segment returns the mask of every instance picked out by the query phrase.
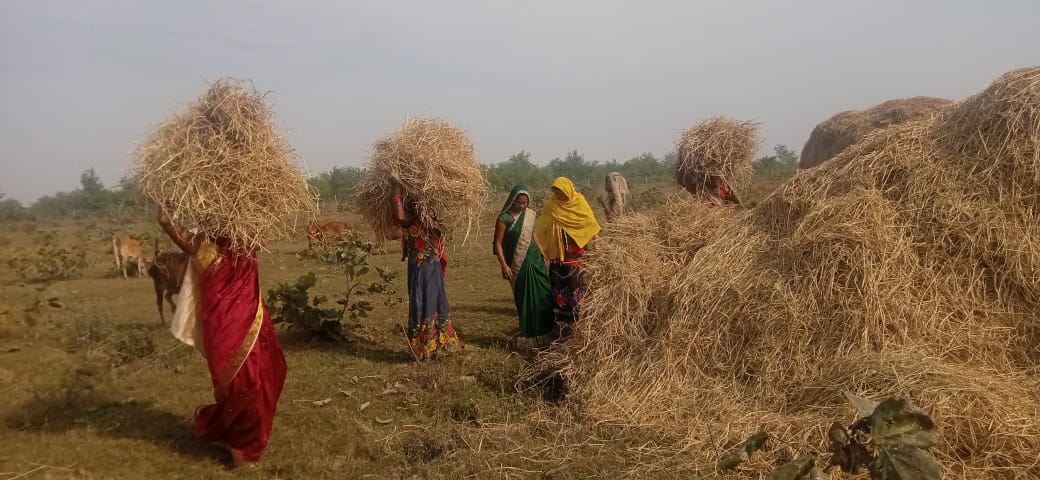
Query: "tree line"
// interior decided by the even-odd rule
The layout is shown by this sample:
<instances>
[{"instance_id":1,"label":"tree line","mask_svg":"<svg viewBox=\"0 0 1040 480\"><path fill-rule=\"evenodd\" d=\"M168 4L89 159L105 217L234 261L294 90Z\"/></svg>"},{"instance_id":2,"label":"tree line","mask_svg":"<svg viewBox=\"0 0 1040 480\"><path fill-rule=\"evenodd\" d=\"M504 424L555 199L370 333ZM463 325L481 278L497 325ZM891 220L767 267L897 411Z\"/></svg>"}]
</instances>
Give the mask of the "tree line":
<instances>
[{"instance_id":1,"label":"tree line","mask_svg":"<svg viewBox=\"0 0 1040 480\"><path fill-rule=\"evenodd\" d=\"M644 153L622 162L613 159L605 162L586 159L584 155L574 150L543 165L533 163L530 152L520 151L502 162L483 166L492 189L504 192L516 184L524 184L533 189L547 189L553 179L560 176L568 177L581 189L598 189L609 172L619 172L632 184L670 182L677 157L672 151L659 158L651 153ZM42 197L27 207L0 192L0 221L24 220L55 217L77 217L93 215L124 216L142 212L148 206L138 194L131 178L126 176L113 188L107 188L92 167L80 174L80 188ZM331 170L307 179L326 205L346 205L353 201L354 195L364 170L358 167L335 167ZM776 145L773 154L758 158L753 162L755 176L783 177L790 176L797 168L798 154L784 145Z\"/></svg>"}]
</instances>

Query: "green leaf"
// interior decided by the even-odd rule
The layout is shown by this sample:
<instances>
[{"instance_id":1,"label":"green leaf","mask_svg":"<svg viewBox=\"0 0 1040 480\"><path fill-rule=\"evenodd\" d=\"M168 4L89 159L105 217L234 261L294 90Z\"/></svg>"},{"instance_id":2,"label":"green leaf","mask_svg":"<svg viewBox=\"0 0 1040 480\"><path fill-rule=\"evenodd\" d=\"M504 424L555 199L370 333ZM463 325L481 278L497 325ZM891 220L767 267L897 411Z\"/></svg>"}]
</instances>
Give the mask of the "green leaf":
<instances>
[{"instance_id":1,"label":"green leaf","mask_svg":"<svg viewBox=\"0 0 1040 480\"><path fill-rule=\"evenodd\" d=\"M721 458L719 462L719 469L724 470L730 470L747 461L753 453L761 449L768 438L767 432L757 432L749 438L741 445Z\"/></svg>"},{"instance_id":2,"label":"green leaf","mask_svg":"<svg viewBox=\"0 0 1040 480\"><path fill-rule=\"evenodd\" d=\"M935 459L927 452L919 448L910 445L899 443L893 443L881 447L877 457L870 467L871 479L876 480L941 480L943 475L941 467Z\"/></svg>"},{"instance_id":3,"label":"green leaf","mask_svg":"<svg viewBox=\"0 0 1040 480\"><path fill-rule=\"evenodd\" d=\"M920 448L928 448L938 444L938 433L934 423L928 415L910 405L905 399L887 399L879 404L871 416L871 438L880 445L884 446L896 443L904 444Z\"/></svg>"},{"instance_id":4,"label":"green leaf","mask_svg":"<svg viewBox=\"0 0 1040 480\"><path fill-rule=\"evenodd\" d=\"M767 480L800 480L805 479L815 466L815 463L812 457L800 457L776 468L767 476Z\"/></svg>"}]
</instances>

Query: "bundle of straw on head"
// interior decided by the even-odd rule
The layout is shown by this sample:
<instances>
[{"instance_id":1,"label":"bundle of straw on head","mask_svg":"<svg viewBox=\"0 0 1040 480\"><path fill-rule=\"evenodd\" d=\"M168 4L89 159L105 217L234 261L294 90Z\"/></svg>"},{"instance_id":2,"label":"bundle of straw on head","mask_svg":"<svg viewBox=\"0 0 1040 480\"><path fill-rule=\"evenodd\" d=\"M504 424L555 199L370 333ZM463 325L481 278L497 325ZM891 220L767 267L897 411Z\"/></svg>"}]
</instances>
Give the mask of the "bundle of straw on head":
<instances>
[{"instance_id":1,"label":"bundle of straw on head","mask_svg":"<svg viewBox=\"0 0 1040 480\"><path fill-rule=\"evenodd\" d=\"M396 217L392 194L394 182L398 183L403 191L403 200L423 224L447 230L457 228L464 229L467 237L474 222L478 222L488 196L488 184L483 170L476 160L471 142L464 131L443 120L430 118L414 118L407 121L400 130L378 141L358 188L357 201L361 214L372 226L377 235L391 239L401 229Z\"/></svg>"},{"instance_id":2,"label":"bundle of straw on head","mask_svg":"<svg viewBox=\"0 0 1040 480\"><path fill-rule=\"evenodd\" d=\"M136 153L135 179L139 189L146 197L169 210L184 227L195 228L212 237L227 237L235 250L250 250L291 234L295 226L287 221L299 214L314 214L317 200L293 160L293 151L275 127L263 96L251 86L237 80L224 78L213 83L207 92L184 112L174 116L161 125L145 140Z\"/></svg>"},{"instance_id":3,"label":"bundle of straw on head","mask_svg":"<svg viewBox=\"0 0 1040 480\"><path fill-rule=\"evenodd\" d=\"M677 160L674 173L676 181L690 193L701 193L713 178L718 179L728 186L739 188L746 184L750 176L752 167L751 163L758 147L755 124L748 122L741 122L722 117L717 117L702 122L683 131L677 146Z\"/></svg>"},{"instance_id":4,"label":"bundle of straw on head","mask_svg":"<svg viewBox=\"0 0 1040 480\"><path fill-rule=\"evenodd\" d=\"M848 147L858 142L873 130L929 117L953 103L949 100L931 97L913 97L911 98L889 100L866 110L852 110L841 112L820 123L814 128L801 152L799 168L809 168L820 164L834 157Z\"/></svg>"}]
</instances>

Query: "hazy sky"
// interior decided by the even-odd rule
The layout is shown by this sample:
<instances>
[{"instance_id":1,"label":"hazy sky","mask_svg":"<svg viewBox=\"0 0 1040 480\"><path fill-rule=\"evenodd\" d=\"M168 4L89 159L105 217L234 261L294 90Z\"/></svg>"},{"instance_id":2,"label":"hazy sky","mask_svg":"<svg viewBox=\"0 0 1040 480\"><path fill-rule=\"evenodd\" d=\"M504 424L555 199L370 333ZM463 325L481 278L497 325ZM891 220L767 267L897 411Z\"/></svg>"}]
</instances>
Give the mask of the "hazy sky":
<instances>
[{"instance_id":1,"label":"hazy sky","mask_svg":"<svg viewBox=\"0 0 1040 480\"><path fill-rule=\"evenodd\" d=\"M976 1L695 1L514 1L475 0L397 1L296 0L286 1L3 0L0 7L0 191L26 203L51 192L76 188L80 172L93 166L111 186L132 163L131 152L154 125L204 92L207 82L225 75L251 79L259 89L272 91L276 115L307 167L315 174L337 165L361 165L375 139L394 130L410 115L438 115L470 131L482 163L496 163L524 149L540 164L576 148L592 160L626 159L646 151L660 155L670 150L680 130L708 116L723 115L760 122L764 151L781 142L799 150L815 124L840 110L866 107L891 98L924 95L959 98L981 90L991 79L1012 68L1040 64L1040 0Z\"/></svg>"}]
</instances>

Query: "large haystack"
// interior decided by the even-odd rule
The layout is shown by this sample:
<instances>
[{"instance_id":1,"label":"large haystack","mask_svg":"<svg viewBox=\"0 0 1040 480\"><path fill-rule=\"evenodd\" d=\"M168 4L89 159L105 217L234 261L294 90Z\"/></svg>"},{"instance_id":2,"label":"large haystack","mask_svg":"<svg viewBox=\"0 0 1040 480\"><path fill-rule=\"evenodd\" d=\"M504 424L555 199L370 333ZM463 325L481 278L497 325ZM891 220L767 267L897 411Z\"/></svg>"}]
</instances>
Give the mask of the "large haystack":
<instances>
[{"instance_id":1,"label":"large haystack","mask_svg":"<svg viewBox=\"0 0 1040 480\"><path fill-rule=\"evenodd\" d=\"M385 238L393 238L401 228L395 217L391 191L393 182L401 183L406 199L413 202L418 216L424 223L447 229L463 228L467 236L474 222L478 222L487 198L489 189L485 174L475 158L473 147L466 133L443 120L427 118L415 118L407 121L399 131L378 141L358 189L357 202L362 215L370 223L377 234Z\"/></svg>"},{"instance_id":2,"label":"large haystack","mask_svg":"<svg viewBox=\"0 0 1040 480\"><path fill-rule=\"evenodd\" d=\"M929 411L941 429L941 442L934 452L951 479L1040 478L1040 287L1040 71L1039 67L1010 72L982 93L929 118L875 131L828 163L800 173L754 209L742 212L677 204L653 215L635 215L611 226L601 247L589 256L589 293L573 337L542 358L559 367L586 413L596 420L655 429L678 454L667 460L700 476L712 475L719 456L762 428L773 436L760 458L747 466L760 474L781 458L822 452L831 421L850 422L855 414L842 393L848 391L871 397L902 396Z\"/></svg>"},{"instance_id":3,"label":"large haystack","mask_svg":"<svg viewBox=\"0 0 1040 480\"><path fill-rule=\"evenodd\" d=\"M717 179L727 186L740 190L745 186L750 177L753 159L759 144L756 134L756 127L753 123L737 121L723 117L715 117L699 123L683 131L676 147L677 159L675 166L674 177L678 184L690 192L696 194L702 193L712 179Z\"/></svg>"},{"instance_id":4,"label":"large haystack","mask_svg":"<svg viewBox=\"0 0 1040 480\"><path fill-rule=\"evenodd\" d=\"M865 110L853 110L841 112L820 123L814 128L801 152L799 167L804 169L818 165L836 156L846 148L858 142L873 130L928 117L951 104L951 100L929 97L913 97L909 98L890 100Z\"/></svg>"},{"instance_id":5,"label":"large haystack","mask_svg":"<svg viewBox=\"0 0 1040 480\"><path fill-rule=\"evenodd\" d=\"M250 249L287 236L293 231L297 214L313 214L316 210L316 199L293 160L293 151L274 124L263 95L248 85L233 79L221 79L183 113L174 116L161 125L137 149L134 179L142 194L151 200L168 208L184 226L199 229L209 235L229 237L237 249Z\"/></svg>"}]
</instances>

